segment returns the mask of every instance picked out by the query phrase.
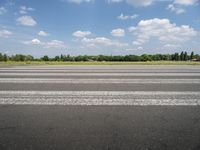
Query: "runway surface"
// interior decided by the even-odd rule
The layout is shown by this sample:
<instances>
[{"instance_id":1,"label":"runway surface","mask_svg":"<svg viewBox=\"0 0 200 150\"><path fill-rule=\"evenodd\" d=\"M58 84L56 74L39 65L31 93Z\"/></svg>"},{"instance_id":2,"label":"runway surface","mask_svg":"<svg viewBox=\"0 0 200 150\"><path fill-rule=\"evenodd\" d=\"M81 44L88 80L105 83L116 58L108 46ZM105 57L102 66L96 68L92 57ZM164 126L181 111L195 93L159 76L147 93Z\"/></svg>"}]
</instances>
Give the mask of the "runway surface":
<instances>
[{"instance_id":1,"label":"runway surface","mask_svg":"<svg viewBox=\"0 0 200 150\"><path fill-rule=\"evenodd\" d=\"M29 150L59 149L82 150L147 150L200 150L200 144L200 66L14 66L10 67L2 66L0 69L0 150L12 149Z\"/></svg>"}]
</instances>

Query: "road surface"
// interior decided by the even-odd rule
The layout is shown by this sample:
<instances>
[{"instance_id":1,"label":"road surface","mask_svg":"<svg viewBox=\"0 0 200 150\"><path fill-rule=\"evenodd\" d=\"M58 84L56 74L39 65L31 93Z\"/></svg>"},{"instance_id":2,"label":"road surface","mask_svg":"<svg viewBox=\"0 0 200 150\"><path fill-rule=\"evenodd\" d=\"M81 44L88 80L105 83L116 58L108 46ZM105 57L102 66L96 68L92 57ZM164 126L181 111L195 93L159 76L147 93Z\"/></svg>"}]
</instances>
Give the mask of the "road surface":
<instances>
[{"instance_id":1,"label":"road surface","mask_svg":"<svg viewBox=\"0 0 200 150\"><path fill-rule=\"evenodd\" d=\"M20 66L5 67L0 67L0 150L63 150L134 150L200 150L200 144L200 66Z\"/></svg>"}]
</instances>

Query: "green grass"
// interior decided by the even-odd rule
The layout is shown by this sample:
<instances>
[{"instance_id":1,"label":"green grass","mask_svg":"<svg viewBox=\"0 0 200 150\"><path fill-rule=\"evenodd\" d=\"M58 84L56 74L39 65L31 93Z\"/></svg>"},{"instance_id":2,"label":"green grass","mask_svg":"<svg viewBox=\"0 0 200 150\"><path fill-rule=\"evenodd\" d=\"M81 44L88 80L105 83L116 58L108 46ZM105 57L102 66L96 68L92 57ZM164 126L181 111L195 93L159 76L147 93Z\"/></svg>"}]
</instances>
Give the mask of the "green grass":
<instances>
[{"instance_id":1,"label":"green grass","mask_svg":"<svg viewBox=\"0 0 200 150\"><path fill-rule=\"evenodd\" d=\"M19 62L12 61L8 61L6 62L0 62L0 65L200 65L200 62L194 62L186 61L188 62L180 61L176 61L178 62L172 61L157 61L141 62L60 62L54 61L50 62L40 61L35 61Z\"/></svg>"}]
</instances>

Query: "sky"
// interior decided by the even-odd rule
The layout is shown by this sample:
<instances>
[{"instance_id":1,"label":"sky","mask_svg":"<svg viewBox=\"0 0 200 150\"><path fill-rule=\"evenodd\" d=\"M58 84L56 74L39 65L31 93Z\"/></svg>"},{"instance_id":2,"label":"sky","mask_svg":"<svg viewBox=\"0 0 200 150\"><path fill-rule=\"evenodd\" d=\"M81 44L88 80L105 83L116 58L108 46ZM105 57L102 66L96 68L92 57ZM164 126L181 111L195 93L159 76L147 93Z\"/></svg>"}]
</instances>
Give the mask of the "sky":
<instances>
[{"instance_id":1,"label":"sky","mask_svg":"<svg viewBox=\"0 0 200 150\"><path fill-rule=\"evenodd\" d=\"M162 53L171 53L185 51L189 52L193 51L200 54L200 0L0 0L0 52L10 55L17 54L29 54L38 57L45 55L54 56L62 54L79 55L126 55L133 54L138 55L146 53L149 54Z\"/></svg>"}]
</instances>

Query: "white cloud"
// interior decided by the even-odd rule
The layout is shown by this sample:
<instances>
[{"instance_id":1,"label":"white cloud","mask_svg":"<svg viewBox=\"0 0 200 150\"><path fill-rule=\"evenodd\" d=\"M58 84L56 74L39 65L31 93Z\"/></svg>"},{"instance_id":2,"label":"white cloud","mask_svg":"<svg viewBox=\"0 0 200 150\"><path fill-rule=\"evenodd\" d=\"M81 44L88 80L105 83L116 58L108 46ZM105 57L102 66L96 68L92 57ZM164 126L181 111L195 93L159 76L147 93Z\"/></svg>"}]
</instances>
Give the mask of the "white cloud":
<instances>
[{"instance_id":1,"label":"white cloud","mask_svg":"<svg viewBox=\"0 0 200 150\"><path fill-rule=\"evenodd\" d=\"M126 43L122 43L116 40L114 40L104 37L97 37L91 38L93 37L87 37L93 34L89 31L79 31L81 30L74 32L73 35L74 36L79 39L76 40L82 43L82 46L80 47L91 47L89 48L94 47L92 48L97 47L103 47L101 46L108 47L106 46L115 47L119 47L128 46L128 44ZM125 34L126 33L122 33L122 32L126 32L122 29L116 29L111 32L111 33L116 36L121 36ZM118 34L117 32L118 30Z\"/></svg>"},{"instance_id":2,"label":"white cloud","mask_svg":"<svg viewBox=\"0 0 200 150\"><path fill-rule=\"evenodd\" d=\"M149 6L150 5L155 1L157 0L108 0L108 3L117 3L125 1L126 2L131 5L136 6Z\"/></svg>"},{"instance_id":3,"label":"white cloud","mask_svg":"<svg viewBox=\"0 0 200 150\"><path fill-rule=\"evenodd\" d=\"M35 45L41 45L42 44L40 40L36 39L34 39L30 42Z\"/></svg>"},{"instance_id":4,"label":"white cloud","mask_svg":"<svg viewBox=\"0 0 200 150\"><path fill-rule=\"evenodd\" d=\"M197 3L198 1L199 0L107 0L108 3L116 3L125 2L133 6L142 6L144 7L152 5L154 2L157 2L170 1L168 2L172 1L173 4L183 5L187 6L189 5L193 5Z\"/></svg>"},{"instance_id":5,"label":"white cloud","mask_svg":"<svg viewBox=\"0 0 200 150\"><path fill-rule=\"evenodd\" d=\"M193 4L197 3L198 0L175 0L174 2L175 4L186 5L195 5Z\"/></svg>"},{"instance_id":6,"label":"white cloud","mask_svg":"<svg viewBox=\"0 0 200 150\"><path fill-rule=\"evenodd\" d=\"M181 45L175 44L165 44L163 47L163 48L168 49L177 49L181 47Z\"/></svg>"},{"instance_id":7,"label":"white cloud","mask_svg":"<svg viewBox=\"0 0 200 150\"><path fill-rule=\"evenodd\" d=\"M186 12L185 9L186 5L187 6L195 5L198 1L199 0L174 0L173 3L168 5L167 9L169 9L171 11L177 13L175 14L180 14Z\"/></svg>"},{"instance_id":8,"label":"white cloud","mask_svg":"<svg viewBox=\"0 0 200 150\"><path fill-rule=\"evenodd\" d=\"M38 39L36 38L29 41L25 41L21 43L29 45L43 46L43 48L66 48L67 47L65 43L62 41L57 40L53 40L46 42L42 42Z\"/></svg>"},{"instance_id":9,"label":"white cloud","mask_svg":"<svg viewBox=\"0 0 200 150\"><path fill-rule=\"evenodd\" d=\"M53 41L48 42L45 44L45 48L66 48L67 47L63 41L55 40L51 40Z\"/></svg>"},{"instance_id":10,"label":"white cloud","mask_svg":"<svg viewBox=\"0 0 200 150\"><path fill-rule=\"evenodd\" d=\"M6 8L2 6L1 8L0 6L0 15L1 15L7 12Z\"/></svg>"},{"instance_id":11,"label":"white cloud","mask_svg":"<svg viewBox=\"0 0 200 150\"><path fill-rule=\"evenodd\" d=\"M142 45L146 43L152 38L156 38L160 41L162 42L173 43L181 43L189 40L193 37L197 35L197 31L187 25L176 26L178 25L171 23L170 22L168 19L163 19L153 18L155 19L145 20L141 20L136 27L131 27L132 29L134 28L134 30L131 30L131 32L135 35L137 39L134 41L133 42L134 45Z\"/></svg>"},{"instance_id":12,"label":"white cloud","mask_svg":"<svg viewBox=\"0 0 200 150\"><path fill-rule=\"evenodd\" d=\"M77 4L80 4L84 2L93 2L95 0L61 0L64 2L69 2Z\"/></svg>"},{"instance_id":13,"label":"white cloud","mask_svg":"<svg viewBox=\"0 0 200 150\"><path fill-rule=\"evenodd\" d=\"M175 14L180 14L185 13L185 11L181 6L172 4L169 4L167 8L168 9L171 11L177 13Z\"/></svg>"},{"instance_id":14,"label":"white cloud","mask_svg":"<svg viewBox=\"0 0 200 150\"><path fill-rule=\"evenodd\" d=\"M136 48L127 48L126 51L131 51L129 52L134 51L143 51L144 49L144 48L140 46Z\"/></svg>"},{"instance_id":15,"label":"white cloud","mask_svg":"<svg viewBox=\"0 0 200 150\"><path fill-rule=\"evenodd\" d=\"M88 36L92 34L91 33L90 31L79 31L81 30L74 32L73 35L74 37L79 38L83 38Z\"/></svg>"},{"instance_id":16,"label":"white cloud","mask_svg":"<svg viewBox=\"0 0 200 150\"><path fill-rule=\"evenodd\" d=\"M122 12L117 18L121 20L123 20L134 19L138 17L138 15L136 14L132 15L128 16L130 15L124 15Z\"/></svg>"},{"instance_id":17,"label":"white cloud","mask_svg":"<svg viewBox=\"0 0 200 150\"><path fill-rule=\"evenodd\" d=\"M124 29L118 28L119 29L115 29L111 31L111 35L117 37L121 37L125 36L125 32Z\"/></svg>"},{"instance_id":18,"label":"white cloud","mask_svg":"<svg viewBox=\"0 0 200 150\"><path fill-rule=\"evenodd\" d=\"M133 32L137 30L137 28L133 26L131 27L129 27L128 30L129 32Z\"/></svg>"},{"instance_id":19,"label":"white cloud","mask_svg":"<svg viewBox=\"0 0 200 150\"><path fill-rule=\"evenodd\" d=\"M20 6L20 8L19 13L22 14L26 14L30 11L34 11L35 9L30 7L22 6Z\"/></svg>"},{"instance_id":20,"label":"white cloud","mask_svg":"<svg viewBox=\"0 0 200 150\"><path fill-rule=\"evenodd\" d=\"M155 0L126 0L127 3L135 6L148 6L152 4Z\"/></svg>"},{"instance_id":21,"label":"white cloud","mask_svg":"<svg viewBox=\"0 0 200 150\"><path fill-rule=\"evenodd\" d=\"M0 30L0 37L7 38L9 38L13 33L10 31L3 29L5 30Z\"/></svg>"},{"instance_id":22,"label":"white cloud","mask_svg":"<svg viewBox=\"0 0 200 150\"><path fill-rule=\"evenodd\" d=\"M38 23L30 16L22 16L18 18L17 21L19 24L26 26L34 26Z\"/></svg>"},{"instance_id":23,"label":"white cloud","mask_svg":"<svg viewBox=\"0 0 200 150\"><path fill-rule=\"evenodd\" d=\"M43 45L45 44L38 39L36 38L29 41L26 41L22 42L23 44L34 45Z\"/></svg>"},{"instance_id":24,"label":"white cloud","mask_svg":"<svg viewBox=\"0 0 200 150\"><path fill-rule=\"evenodd\" d=\"M81 41L83 45L83 46L88 47L93 47L104 46L108 47L106 46L115 47L121 47L128 46L128 44L126 43L122 43L118 41L116 41L103 37L97 37L95 38L83 38Z\"/></svg>"},{"instance_id":25,"label":"white cloud","mask_svg":"<svg viewBox=\"0 0 200 150\"><path fill-rule=\"evenodd\" d=\"M44 31L39 31L38 34L40 36L44 36L45 37L49 35L50 34Z\"/></svg>"},{"instance_id":26,"label":"white cloud","mask_svg":"<svg viewBox=\"0 0 200 150\"><path fill-rule=\"evenodd\" d=\"M108 3L118 3L124 1L122 0L108 0Z\"/></svg>"}]
</instances>

